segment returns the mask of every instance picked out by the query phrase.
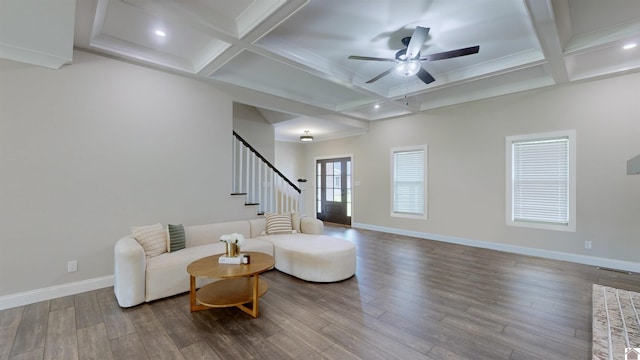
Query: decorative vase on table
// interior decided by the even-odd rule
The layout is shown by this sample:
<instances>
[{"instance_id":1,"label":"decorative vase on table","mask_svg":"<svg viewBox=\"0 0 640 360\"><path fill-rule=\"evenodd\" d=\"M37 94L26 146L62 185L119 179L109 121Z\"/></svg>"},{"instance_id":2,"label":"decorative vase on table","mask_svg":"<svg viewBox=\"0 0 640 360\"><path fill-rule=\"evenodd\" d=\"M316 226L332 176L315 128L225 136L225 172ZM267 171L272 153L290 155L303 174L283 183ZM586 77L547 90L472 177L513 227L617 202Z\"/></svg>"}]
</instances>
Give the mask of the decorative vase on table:
<instances>
[{"instance_id":1,"label":"decorative vase on table","mask_svg":"<svg viewBox=\"0 0 640 360\"><path fill-rule=\"evenodd\" d=\"M237 257L239 253L239 248L237 244L235 243L230 242L226 242L226 252L225 256L228 257Z\"/></svg>"},{"instance_id":2,"label":"decorative vase on table","mask_svg":"<svg viewBox=\"0 0 640 360\"><path fill-rule=\"evenodd\" d=\"M239 247L245 243L244 235L237 233L233 233L231 234L225 234L220 237L220 241L225 242L225 257L239 257Z\"/></svg>"}]
</instances>

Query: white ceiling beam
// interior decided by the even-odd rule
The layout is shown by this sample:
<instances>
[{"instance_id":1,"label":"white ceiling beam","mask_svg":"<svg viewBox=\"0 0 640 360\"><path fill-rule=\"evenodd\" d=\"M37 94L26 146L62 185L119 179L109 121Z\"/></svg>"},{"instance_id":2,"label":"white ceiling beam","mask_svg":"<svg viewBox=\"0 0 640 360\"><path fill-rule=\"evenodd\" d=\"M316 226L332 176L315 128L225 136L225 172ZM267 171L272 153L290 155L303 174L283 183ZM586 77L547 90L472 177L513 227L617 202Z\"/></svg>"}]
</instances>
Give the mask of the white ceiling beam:
<instances>
[{"instance_id":1,"label":"white ceiling beam","mask_svg":"<svg viewBox=\"0 0 640 360\"><path fill-rule=\"evenodd\" d=\"M308 0L293 0L285 2L287 3L270 15L265 21L249 32L244 37L231 42L232 46L212 61L199 72L199 75L210 77L219 69L238 54L245 50L249 50L258 51L254 44L257 41L299 10L310 1Z\"/></svg>"},{"instance_id":2,"label":"white ceiling beam","mask_svg":"<svg viewBox=\"0 0 640 360\"><path fill-rule=\"evenodd\" d=\"M558 25L564 30L571 28L568 7L568 0L553 0L553 5L551 0L525 0L525 5L530 17L532 26L539 42L543 53L548 62L546 67L553 77L557 85L558 84L569 82L569 77L564 58L564 53L563 46L560 41L562 37Z\"/></svg>"}]
</instances>

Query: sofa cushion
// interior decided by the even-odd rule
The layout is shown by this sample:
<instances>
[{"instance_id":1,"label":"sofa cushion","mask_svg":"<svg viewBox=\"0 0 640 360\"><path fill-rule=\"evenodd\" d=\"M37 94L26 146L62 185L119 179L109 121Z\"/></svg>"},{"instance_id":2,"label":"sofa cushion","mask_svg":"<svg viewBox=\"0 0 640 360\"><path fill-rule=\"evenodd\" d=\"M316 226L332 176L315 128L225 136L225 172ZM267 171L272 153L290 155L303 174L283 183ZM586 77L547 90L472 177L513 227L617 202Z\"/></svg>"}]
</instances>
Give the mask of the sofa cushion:
<instances>
[{"instance_id":1,"label":"sofa cushion","mask_svg":"<svg viewBox=\"0 0 640 360\"><path fill-rule=\"evenodd\" d=\"M185 227L186 247L190 247L217 242L220 242L220 236L231 233L240 233L246 238L250 238L250 226L249 222L245 220L246 221L237 221L200 225L189 226Z\"/></svg>"},{"instance_id":2,"label":"sofa cushion","mask_svg":"<svg viewBox=\"0 0 640 360\"><path fill-rule=\"evenodd\" d=\"M160 223L153 224L155 225L132 227L132 236L140 243L144 250L146 257L152 257L157 256L167 251L166 240L166 233L163 229Z\"/></svg>"},{"instance_id":3,"label":"sofa cushion","mask_svg":"<svg viewBox=\"0 0 640 360\"><path fill-rule=\"evenodd\" d=\"M259 217L261 218L256 218L249 220L250 226L250 230L251 238L255 238L262 235L266 235L266 221L264 217Z\"/></svg>"},{"instance_id":4,"label":"sofa cushion","mask_svg":"<svg viewBox=\"0 0 640 360\"><path fill-rule=\"evenodd\" d=\"M293 233L293 228L292 223L291 214L285 214L265 213L266 225L266 234L272 234Z\"/></svg>"},{"instance_id":5,"label":"sofa cushion","mask_svg":"<svg viewBox=\"0 0 640 360\"><path fill-rule=\"evenodd\" d=\"M167 224L167 252L174 252L185 248L185 233L184 228L182 224L177 225Z\"/></svg>"}]
</instances>

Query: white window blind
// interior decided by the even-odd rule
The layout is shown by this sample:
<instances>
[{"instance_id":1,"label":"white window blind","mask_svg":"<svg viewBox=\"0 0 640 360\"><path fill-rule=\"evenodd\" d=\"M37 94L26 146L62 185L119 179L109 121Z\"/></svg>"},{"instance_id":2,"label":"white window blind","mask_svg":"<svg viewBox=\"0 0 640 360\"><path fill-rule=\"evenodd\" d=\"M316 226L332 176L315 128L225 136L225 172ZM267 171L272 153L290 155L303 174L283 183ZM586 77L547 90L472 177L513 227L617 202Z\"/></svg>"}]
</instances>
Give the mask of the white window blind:
<instances>
[{"instance_id":1,"label":"white window blind","mask_svg":"<svg viewBox=\"0 0 640 360\"><path fill-rule=\"evenodd\" d=\"M425 211L425 178L425 151L422 149L418 150L393 151L393 213L400 214L424 215Z\"/></svg>"},{"instance_id":2,"label":"white window blind","mask_svg":"<svg viewBox=\"0 0 640 360\"><path fill-rule=\"evenodd\" d=\"M568 225L570 218L569 210L570 206L569 202L570 172L569 137L561 137L538 140L513 141L512 146L513 175L512 190L513 207L512 211L513 221L535 222L562 225Z\"/></svg>"}]
</instances>

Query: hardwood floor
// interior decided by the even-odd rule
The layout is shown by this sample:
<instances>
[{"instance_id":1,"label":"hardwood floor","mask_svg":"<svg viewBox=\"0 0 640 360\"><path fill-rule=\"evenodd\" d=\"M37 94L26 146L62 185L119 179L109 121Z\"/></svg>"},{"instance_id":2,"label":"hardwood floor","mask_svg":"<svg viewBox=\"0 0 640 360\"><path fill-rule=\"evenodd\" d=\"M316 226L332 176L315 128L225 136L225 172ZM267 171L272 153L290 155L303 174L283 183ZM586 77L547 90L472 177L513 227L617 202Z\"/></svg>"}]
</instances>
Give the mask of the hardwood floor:
<instances>
[{"instance_id":1,"label":"hardwood floor","mask_svg":"<svg viewBox=\"0 0 640 360\"><path fill-rule=\"evenodd\" d=\"M350 229L326 224L324 233L350 240L357 245L358 263L356 276L342 282L326 284L307 283L274 270L263 275L270 288L260 302L260 317L254 319L237 309L214 309L190 314L188 293L123 310L117 305L112 287L0 311L0 359L360 359L591 359L591 288L593 283L640 291L638 276L597 269L589 266L517 255L364 230Z\"/></svg>"}]
</instances>

